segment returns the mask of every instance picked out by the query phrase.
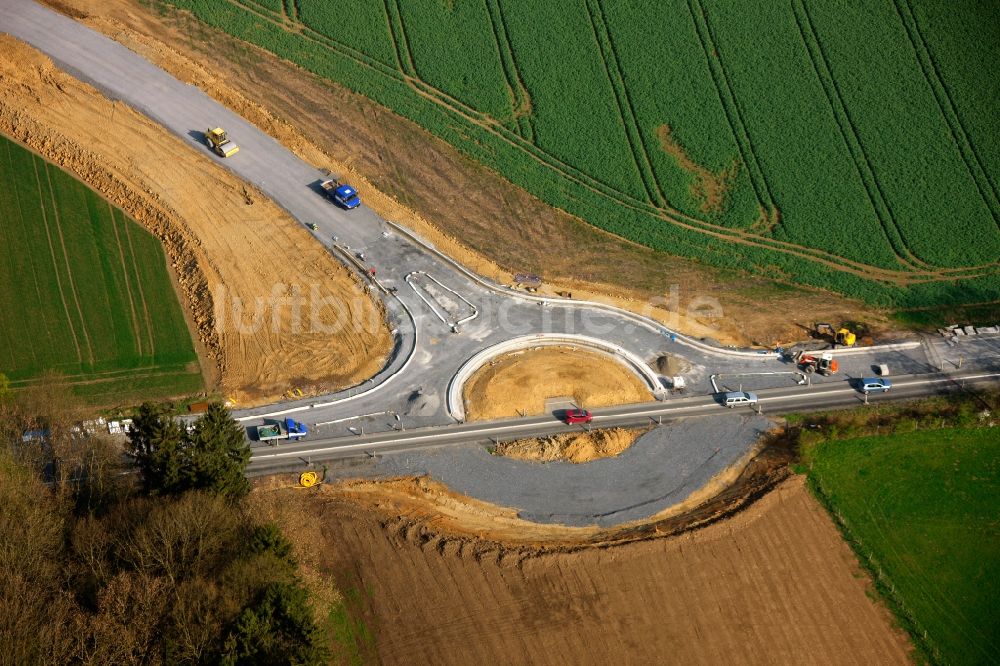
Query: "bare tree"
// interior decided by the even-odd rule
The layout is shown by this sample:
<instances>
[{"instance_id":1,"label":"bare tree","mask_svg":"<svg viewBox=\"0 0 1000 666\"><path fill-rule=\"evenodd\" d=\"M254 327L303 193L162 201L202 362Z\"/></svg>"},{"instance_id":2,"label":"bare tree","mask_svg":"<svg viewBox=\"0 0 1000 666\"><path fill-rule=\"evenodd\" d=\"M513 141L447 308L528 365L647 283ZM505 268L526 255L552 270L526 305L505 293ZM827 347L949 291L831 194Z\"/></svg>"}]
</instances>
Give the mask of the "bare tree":
<instances>
[{"instance_id":1,"label":"bare tree","mask_svg":"<svg viewBox=\"0 0 1000 666\"><path fill-rule=\"evenodd\" d=\"M154 505L148 516L129 534L123 536L119 548L120 556L137 569L151 575L161 575L169 579L171 591L175 591L184 579L195 576L216 566L220 557L234 545L237 531L237 517L224 499L203 493L189 492L172 501L162 500Z\"/></svg>"},{"instance_id":2,"label":"bare tree","mask_svg":"<svg viewBox=\"0 0 1000 666\"><path fill-rule=\"evenodd\" d=\"M169 601L168 589L169 583L164 579L133 572L123 572L113 577L100 593L98 613L90 618L87 629L90 637L79 656L81 663L94 665L113 664L160 664L160 632Z\"/></svg>"}]
</instances>

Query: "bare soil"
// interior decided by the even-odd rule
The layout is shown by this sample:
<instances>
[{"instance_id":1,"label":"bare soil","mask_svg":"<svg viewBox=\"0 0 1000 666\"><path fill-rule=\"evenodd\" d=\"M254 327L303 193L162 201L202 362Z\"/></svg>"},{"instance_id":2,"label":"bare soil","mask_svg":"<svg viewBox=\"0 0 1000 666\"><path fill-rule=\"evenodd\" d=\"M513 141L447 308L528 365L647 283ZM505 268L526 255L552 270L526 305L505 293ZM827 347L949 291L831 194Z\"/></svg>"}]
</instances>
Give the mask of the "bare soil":
<instances>
[{"instance_id":1,"label":"bare soil","mask_svg":"<svg viewBox=\"0 0 1000 666\"><path fill-rule=\"evenodd\" d=\"M734 160L727 168L714 172L695 162L674 136L670 125L664 124L657 128L656 133L663 151L675 159L679 166L694 177L694 181L690 186L691 197L700 203L700 210L704 213L720 213L724 211L727 197L741 167L739 160Z\"/></svg>"},{"instance_id":2,"label":"bare soil","mask_svg":"<svg viewBox=\"0 0 1000 666\"><path fill-rule=\"evenodd\" d=\"M412 229L478 273L508 283L516 271L544 276L544 294L571 293L576 297L591 297L639 311L649 311L652 299L667 299L651 314L690 335L715 338L726 344L787 344L803 337L803 327L814 321L866 321L881 335L890 327L885 314L828 292L807 290L732 271L720 271L645 248L606 233L545 204L384 107L200 23L187 14L168 9L161 12L132 0L47 0L49 4L120 41L180 78L201 88L264 129L312 163L351 177L372 208ZM721 308L704 311L705 299L715 299ZM326 128L339 127L335 137Z\"/></svg>"},{"instance_id":3,"label":"bare soil","mask_svg":"<svg viewBox=\"0 0 1000 666\"><path fill-rule=\"evenodd\" d=\"M384 363L392 342L381 310L349 271L332 258L301 226L269 200L126 105L110 101L93 88L62 72L45 56L15 39L0 36L0 130L81 179L160 238L202 351L208 355L223 394L239 403L272 400L295 386L312 393L351 385L376 373ZM364 325L336 327L333 333L312 330L309 306L314 294L342 306L343 314L328 307L319 312L319 322L334 325L339 314ZM289 313L289 300L301 294L303 317L298 324Z\"/></svg>"},{"instance_id":4,"label":"bare soil","mask_svg":"<svg viewBox=\"0 0 1000 666\"><path fill-rule=\"evenodd\" d=\"M584 463L599 459L617 456L631 446L645 430L614 428L610 429L573 433L563 433L541 438L525 439L499 443L493 450L494 454L522 460L545 462L563 460L577 464Z\"/></svg>"},{"instance_id":5,"label":"bare soil","mask_svg":"<svg viewBox=\"0 0 1000 666\"><path fill-rule=\"evenodd\" d=\"M535 415L545 413L547 398L571 397L577 406L588 408L651 401L652 395L640 379L633 372L617 361L593 352L563 347L544 347L504 355L483 366L466 382L463 395L467 420L479 420L521 415Z\"/></svg>"},{"instance_id":6,"label":"bare soil","mask_svg":"<svg viewBox=\"0 0 1000 666\"><path fill-rule=\"evenodd\" d=\"M690 371L690 363L684 357L668 354L664 354L657 358L656 365L658 371L667 376L675 376L682 375Z\"/></svg>"},{"instance_id":7,"label":"bare soil","mask_svg":"<svg viewBox=\"0 0 1000 666\"><path fill-rule=\"evenodd\" d=\"M725 498L685 516L636 528L612 531L515 525L516 518L502 519L500 509L451 495L452 511L438 512L441 488L421 480L398 480L394 490L371 482L321 487L315 491L278 489L272 501L305 515L321 570L335 573L341 590L364 590L352 611L376 635L367 658L385 663L593 663L708 663L902 664L911 661L906 636L893 626L889 612L873 600L872 586L827 515L808 492L801 476L772 485L762 498L752 482L738 487L743 496ZM456 527L453 517L461 512L492 514L479 535ZM522 537L516 544L493 539L516 530Z\"/></svg>"}]
</instances>

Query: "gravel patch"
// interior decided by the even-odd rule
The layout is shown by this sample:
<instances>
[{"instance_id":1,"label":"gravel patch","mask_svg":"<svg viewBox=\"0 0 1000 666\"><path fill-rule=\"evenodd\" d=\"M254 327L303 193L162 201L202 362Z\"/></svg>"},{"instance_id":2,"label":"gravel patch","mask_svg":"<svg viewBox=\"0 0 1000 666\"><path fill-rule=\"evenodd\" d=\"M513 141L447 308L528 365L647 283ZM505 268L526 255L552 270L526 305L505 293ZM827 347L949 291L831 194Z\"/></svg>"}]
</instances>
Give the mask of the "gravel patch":
<instances>
[{"instance_id":1,"label":"gravel patch","mask_svg":"<svg viewBox=\"0 0 1000 666\"><path fill-rule=\"evenodd\" d=\"M646 433L619 456L583 464L574 464L562 461L543 463L516 460L490 454L484 446L444 448L387 455L376 460L374 476L411 475L425 473L456 491L484 501L516 509L520 517L534 522L580 526L596 525L606 527L646 518L680 502L702 487L714 476L739 460L774 423L765 417L733 415L680 419Z\"/></svg>"}]
</instances>

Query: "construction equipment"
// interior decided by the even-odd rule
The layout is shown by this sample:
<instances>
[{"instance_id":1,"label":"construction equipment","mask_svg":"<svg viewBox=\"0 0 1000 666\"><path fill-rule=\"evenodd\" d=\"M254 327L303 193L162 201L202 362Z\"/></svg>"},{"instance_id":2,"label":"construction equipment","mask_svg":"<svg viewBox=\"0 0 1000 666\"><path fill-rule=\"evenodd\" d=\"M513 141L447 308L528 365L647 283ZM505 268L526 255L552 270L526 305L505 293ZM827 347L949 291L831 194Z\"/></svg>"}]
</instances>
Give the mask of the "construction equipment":
<instances>
[{"instance_id":1,"label":"construction equipment","mask_svg":"<svg viewBox=\"0 0 1000 666\"><path fill-rule=\"evenodd\" d=\"M239 147L228 138L226 132L221 128L209 129L204 133L206 145L221 157L229 157L235 154L239 151Z\"/></svg>"},{"instance_id":2,"label":"construction equipment","mask_svg":"<svg viewBox=\"0 0 1000 666\"><path fill-rule=\"evenodd\" d=\"M844 326L837 330L830 324L826 323L817 323L815 328L818 336L828 338L834 346L839 345L849 347L853 347L856 343L857 335Z\"/></svg>"},{"instance_id":3,"label":"construction equipment","mask_svg":"<svg viewBox=\"0 0 1000 666\"><path fill-rule=\"evenodd\" d=\"M839 364L828 351L818 356L811 354L800 353L796 359L797 365L803 372L808 373L815 372L824 376L829 376L838 372L839 368Z\"/></svg>"},{"instance_id":4,"label":"construction equipment","mask_svg":"<svg viewBox=\"0 0 1000 666\"><path fill-rule=\"evenodd\" d=\"M338 180L326 180L321 182L321 187L334 202L346 209L350 210L359 206L361 202L356 190L350 184L342 183Z\"/></svg>"},{"instance_id":5,"label":"construction equipment","mask_svg":"<svg viewBox=\"0 0 1000 666\"><path fill-rule=\"evenodd\" d=\"M856 343L856 334L846 328L841 328L836 332L835 339L835 343L847 347L853 347Z\"/></svg>"}]
</instances>

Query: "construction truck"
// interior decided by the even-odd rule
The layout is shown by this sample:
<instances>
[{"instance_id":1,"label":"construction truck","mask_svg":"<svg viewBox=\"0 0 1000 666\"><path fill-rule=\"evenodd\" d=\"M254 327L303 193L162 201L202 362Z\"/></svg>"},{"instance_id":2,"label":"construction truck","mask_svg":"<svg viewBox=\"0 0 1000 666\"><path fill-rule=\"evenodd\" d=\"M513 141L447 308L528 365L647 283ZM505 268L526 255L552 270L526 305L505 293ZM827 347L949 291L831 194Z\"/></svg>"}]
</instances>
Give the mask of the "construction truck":
<instances>
[{"instance_id":1,"label":"construction truck","mask_svg":"<svg viewBox=\"0 0 1000 666\"><path fill-rule=\"evenodd\" d=\"M800 352L797 356L796 361L798 368L806 373L811 373L815 372L824 376L829 376L838 372L839 368L839 364L829 352L818 355Z\"/></svg>"},{"instance_id":2,"label":"construction truck","mask_svg":"<svg viewBox=\"0 0 1000 666\"><path fill-rule=\"evenodd\" d=\"M303 438L308 434L308 430L305 424L297 422L290 418L286 418L283 420L266 420L264 425L256 426L255 431L258 441L265 442L269 442L273 444L280 440L298 440Z\"/></svg>"},{"instance_id":3,"label":"construction truck","mask_svg":"<svg viewBox=\"0 0 1000 666\"><path fill-rule=\"evenodd\" d=\"M350 184L342 183L338 180L325 180L320 183L322 188L333 201L342 207L349 210L356 208L362 203L355 189Z\"/></svg>"},{"instance_id":4,"label":"construction truck","mask_svg":"<svg viewBox=\"0 0 1000 666\"><path fill-rule=\"evenodd\" d=\"M221 157L229 157L235 154L239 151L239 147L228 138L226 132L221 128L207 129L204 135L206 145Z\"/></svg>"},{"instance_id":5,"label":"construction truck","mask_svg":"<svg viewBox=\"0 0 1000 666\"><path fill-rule=\"evenodd\" d=\"M825 337L830 340L834 346L841 345L839 346L852 347L856 345L857 335L847 328L842 326L839 330L835 330L833 326L827 323L818 323L816 326L816 333L821 337Z\"/></svg>"}]
</instances>

